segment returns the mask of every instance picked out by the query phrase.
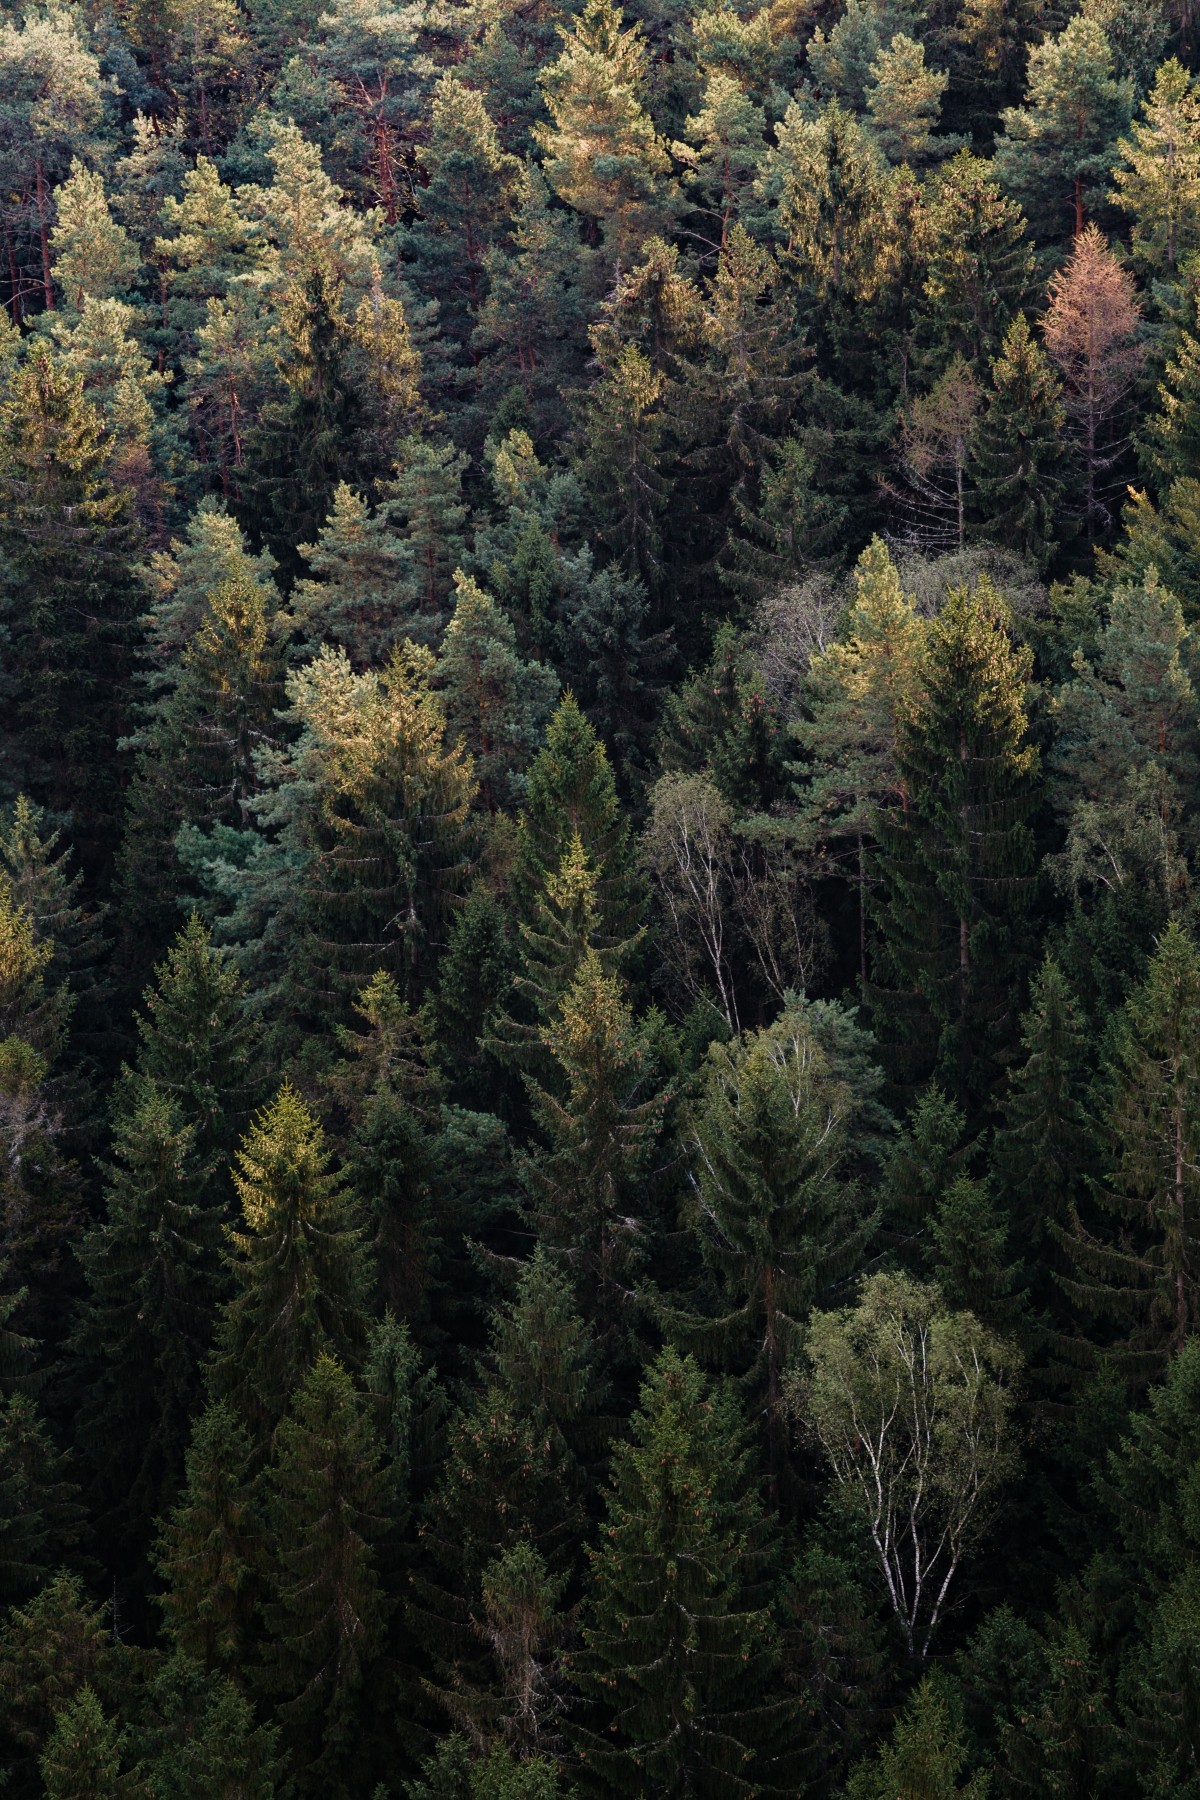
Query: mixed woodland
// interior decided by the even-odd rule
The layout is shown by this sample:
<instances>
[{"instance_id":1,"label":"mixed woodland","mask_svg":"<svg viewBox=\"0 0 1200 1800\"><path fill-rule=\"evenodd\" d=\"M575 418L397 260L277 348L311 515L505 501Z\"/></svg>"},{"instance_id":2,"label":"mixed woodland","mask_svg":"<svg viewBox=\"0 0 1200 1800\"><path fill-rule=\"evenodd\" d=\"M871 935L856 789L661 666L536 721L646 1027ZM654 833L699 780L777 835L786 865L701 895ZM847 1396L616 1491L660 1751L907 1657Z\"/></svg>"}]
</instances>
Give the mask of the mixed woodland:
<instances>
[{"instance_id":1,"label":"mixed woodland","mask_svg":"<svg viewBox=\"0 0 1200 1800\"><path fill-rule=\"evenodd\" d=\"M1200 1800L1200 699L1200 11L1189 0L9 0L0 15L0 1780L4 1800L1052 1800Z\"/></svg>"}]
</instances>

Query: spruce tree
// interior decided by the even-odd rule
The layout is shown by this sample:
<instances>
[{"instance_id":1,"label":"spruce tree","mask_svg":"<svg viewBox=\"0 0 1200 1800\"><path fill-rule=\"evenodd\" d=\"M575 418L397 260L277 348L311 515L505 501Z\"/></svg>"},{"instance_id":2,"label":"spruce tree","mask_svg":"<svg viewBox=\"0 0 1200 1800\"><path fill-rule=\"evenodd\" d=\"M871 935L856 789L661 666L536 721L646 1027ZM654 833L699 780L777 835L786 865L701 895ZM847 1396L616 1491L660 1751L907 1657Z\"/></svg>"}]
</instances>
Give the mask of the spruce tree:
<instances>
[{"instance_id":1,"label":"spruce tree","mask_svg":"<svg viewBox=\"0 0 1200 1800\"><path fill-rule=\"evenodd\" d=\"M977 489L978 531L984 536L1016 549L1044 569L1056 553L1060 502L1065 488L1063 430L1064 420L1059 383L1031 333L1024 313L1019 313L1007 330L1000 353L991 366L989 395L976 435L972 470Z\"/></svg>"},{"instance_id":2,"label":"spruce tree","mask_svg":"<svg viewBox=\"0 0 1200 1800\"><path fill-rule=\"evenodd\" d=\"M520 796L524 787L524 767L532 758L557 695L558 683L553 671L541 663L523 661L517 653L515 631L503 612L472 578L456 570L455 604L438 659L437 684L445 695L447 729L472 755L481 803L492 813Z\"/></svg>"},{"instance_id":3,"label":"spruce tree","mask_svg":"<svg viewBox=\"0 0 1200 1800\"><path fill-rule=\"evenodd\" d=\"M107 1718L91 1686L84 1686L56 1717L54 1727L39 1762L47 1800L118 1800L121 1793L119 1732L115 1722Z\"/></svg>"},{"instance_id":4,"label":"spruce tree","mask_svg":"<svg viewBox=\"0 0 1200 1800\"><path fill-rule=\"evenodd\" d=\"M1076 1215L1065 1237L1076 1272L1068 1288L1079 1308L1112 1324L1113 1341L1106 1351L1125 1378L1141 1383L1159 1373L1192 1332L1200 1299L1200 1269L1197 1265L1197 1158L1194 1146L1200 1121L1197 1111L1195 1065L1200 1049L1200 954L1186 929L1173 920L1161 940L1143 984L1128 1000L1118 1026L1105 1084L1108 1169L1092 1186L1099 1213L1094 1229Z\"/></svg>"},{"instance_id":5,"label":"spruce tree","mask_svg":"<svg viewBox=\"0 0 1200 1800\"><path fill-rule=\"evenodd\" d=\"M1031 668L1030 652L1011 643L1007 610L989 582L953 591L925 637L918 688L904 715L897 759L908 803L878 820L876 928L871 992L894 1059L902 1043L906 1084L937 1072L953 1093L972 1104L988 1096L1015 1037L1015 1007L1022 977L1034 850L1029 820L1037 798L1038 754L1029 740L1026 694Z\"/></svg>"},{"instance_id":6,"label":"spruce tree","mask_svg":"<svg viewBox=\"0 0 1200 1800\"><path fill-rule=\"evenodd\" d=\"M849 1144L854 1098L827 1056L802 1008L795 1007L769 1028L710 1048L690 1141L694 1200L684 1213L698 1237L702 1257L715 1278L720 1310L715 1318L689 1317L678 1321L702 1355L741 1373L765 1408L772 1469L778 1480L783 1459L782 1378L801 1340L807 1315L851 1275L878 1222L878 1214L852 1188Z\"/></svg>"},{"instance_id":7,"label":"spruce tree","mask_svg":"<svg viewBox=\"0 0 1200 1800\"><path fill-rule=\"evenodd\" d=\"M551 1023L544 1030L544 1043L558 1067L554 1089L529 1082L534 1119L546 1145L526 1165L531 1211L541 1239L572 1273L588 1315L614 1343L627 1336L635 1275L650 1253L650 1225L644 1196L671 1091L662 1081L645 1028L636 1025L616 978L605 974L596 951L588 950Z\"/></svg>"},{"instance_id":8,"label":"spruce tree","mask_svg":"<svg viewBox=\"0 0 1200 1800\"><path fill-rule=\"evenodd\" d=\"M229 1276L233 1290L218 1319L210 1382L216 1397L228 1397L247 1424L257 1448L272 1434L282 1411L318 1355L326 1351L357 1367L362 1355L370 1267L349 1196L330 1163L322 1129L293 1086L286 1082L272 1103L258 1114L236 1157L234 1176L244 1227L230 1232Z\"/></svg>"},{"instance_id":9,"label":"spruce tree","mask_svg":"<svg viewBox=\"0 0 1200 1800\"><path fill-rule=\"evenodd\" d=\"M921 311L928 320L931 343L928 355L940 363L958 352L980 371L1000 352L1007 329L1029 299L1033 278L1033 254L1024 217L1016 203L1004 195L987 162L963 150L928 179L925 224L927 247Z\"/></svg>"},{"instance_id":10,"label":"spruce tree","mask_svg":"<svg viewBox=\"0 0 1200 1800\"><path fill-rule=\"evenodd\" d=\"M529 769L522 812L515 879L518 897L527 909L535 892L560 865L576 834L597 878L597 905L605 929L623 933L629 929L634 898L629 828L619 804L613 770L605 749L574 698L569 692L560 702L547 727L545 742Z\"/></svg>"},{"instance_id":11,"label":"spruce tree","mask_svg":"<svg viewBox=\"0 0 1200 1800\"><path fill-rule=\"evenodd\" d=\"M56 1448L32 1397L17 1391L0 1400L0 1594L8 1605L20 1605L42 1588L55 1568L76 1549L83 1534L83 1512L78 1499L78 1488L68 1479L66 1459Z\"/></svg>"},{"instance_id":12,"label":"spruce tree","mask_svg":"<svg viewBox=\"0 0 1200 1800\"><path fill-rule=\"evenodd\" d=\"M136 607L131 568L137 541L128 493L113 486L105 471L107 447L99 413L83 396L81 380L60 369L45 343L38 345L17 372L0 409L0 547L5 562L0 588L0 621L8 634L5 737L9 766L32 796L58 813L73 812L75 843L86 872L95 874L112 854L117 742L127 720Z\"/></svg>"},{"instance_id":13,"label":"spruce tree","mask_svg":"<svg viewBox=\"0 0 1200 1800\"><path fill-rule=\"evenodd\" d=\"M882 1747L876 1759L856 1769L846 1790L848 1800L890 1800L897 1794L920 1796L922 1800L986 1800L988 1781L984 1772L977 1773L964 1780L968 1759L962 1726L954 1708L952 1692L927 1675L913 1693L896 1724L890 1742Z\"/></svg>"},{"instance_id":14,"label":"spruce tree","mask_svg":"<svg viewBox=\"0 0 1200 1800\"><path fill-rule=\"evenodd\" d=\"M275 1457L268 1476L267 1518L272 1549L263 1614L266 1631L260 1680L265 1692L275 1697L297 1793L346 1800L360 1791L370 1760L370 1733L363 1734L358 1707L382 1645L388 1606L379 1579L379 1558L387 1536L389 1497L377 1440L347 1372L332 1356L320 1354L303 1378L277 1434Z\"/></svg>"},{"instance_id":15,"label":"spruce tree","mask_svg":"<svg viewBox=\"0 0 1200 1800\"><path fill-rule=\"evenodd\" d=\"M777 1757L792 1720L789 1703L764 1698L779 1657L778 1635L761 1586L764 1525L736 1410L723 1390L709 1388L694 1362L667 1348L645 1374L630 1441L616 1448L601 1545L592 1552L582 1646L572 1659L572 1678L591 1706L588 1724L576 1728L585 1792L612 1793L646 1788L670 1797L708 1791L747 1796L787 1791L787 1774Z\"/></svg>"},{"instance_id":16,"label":"spruce tree","mask_svg":"<svg viewBox=\"0 0 1200 1800\"><path fill-rule=\"evenodd\" d=\"M164 1516L156 1547L155 1565L162 1584L158 1599L168 1637L176 1652L208 1672L223 1671L242 1681L258 1634L256 1607L264 1554L258 1488L251 1474L252 1448L246 1429L227 1402L212 1403L198 1416L186 1456L185 1484L177 1501Z\"/></svg>"},{"instance_id":17,"label":"spruce tree","mask_svg":"<svg viewBox=\"0 0 1200 1800\"><path fill-rule=\"evenodd\" d=\"M200 1367L208 1348L214 1308L226 1289L221 1262L221 1207L205 1202L205 1166L196 1155L194 1128L185 1122L181 1107L149 1080L130 1078L119 1100L104 1221L93 1226L79 1250L88 1288L71 1342L91 1383L87 1419L81 1431L122 1557L136 1556L148 1526L171 1497L180 1476L189 1423L200 1392Z\"/></svg>"}]
</instances>

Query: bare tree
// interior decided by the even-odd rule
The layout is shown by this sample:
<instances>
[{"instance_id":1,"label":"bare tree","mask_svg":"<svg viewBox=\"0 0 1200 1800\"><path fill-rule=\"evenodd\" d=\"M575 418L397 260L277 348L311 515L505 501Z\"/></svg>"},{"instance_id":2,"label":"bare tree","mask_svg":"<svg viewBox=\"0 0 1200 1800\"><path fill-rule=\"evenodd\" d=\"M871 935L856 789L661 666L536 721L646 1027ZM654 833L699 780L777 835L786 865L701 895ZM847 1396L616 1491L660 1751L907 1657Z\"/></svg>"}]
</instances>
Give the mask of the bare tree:
<instances>
[{"instance_id":1,"label":"bare tree","mask_svg":"<svg viewBox=\"0 0 1200 1800\"><path fill-rule=\"evenodd\" d=\"M1042 328L1047 349L1063 379L1062 403L1086 473L1083 522L1089 541L1114 523L1113 498L1124 486L1111 475L1128 448L1129 438L1124 428L1124 405L1142 370L1145 350L1138 339L1142 308L1131 276L1108 250L1106 238L1091 224L1075 239L1069 263L1050 280L1050 303Z\"/></svg>"},{"instance_id":2,"label":"bare tree","mask_svg":"<svg viewBox=\"0 0 1200 1800\"><path fill-rule=\"evenodd\" d=\"M968 492L967 469L974 431L981 404L981 390L968 363L957 353L931 392L912 401L902 420L900 453L904 476L904 490L898 498L910 525L906 535L924 550L961 550L965 544Z\"/></svg>"},{"instance_id":3,"label":"bare tree","mask_svg":"<svg viewBox=\"0 0 1200 1800\"><path fill-rule=\"evenodd\" d=\"M684 991L696 999L716 993L719 1008L732 1033L740 1029L729 955L729 928L732 918L730 871L734 848L733 813L716 786L704 776L671 772L656 782L650 797L650 817L642 842L642 860L655 888L664 919L663 949Z\"/></svg>"}]
</instances>

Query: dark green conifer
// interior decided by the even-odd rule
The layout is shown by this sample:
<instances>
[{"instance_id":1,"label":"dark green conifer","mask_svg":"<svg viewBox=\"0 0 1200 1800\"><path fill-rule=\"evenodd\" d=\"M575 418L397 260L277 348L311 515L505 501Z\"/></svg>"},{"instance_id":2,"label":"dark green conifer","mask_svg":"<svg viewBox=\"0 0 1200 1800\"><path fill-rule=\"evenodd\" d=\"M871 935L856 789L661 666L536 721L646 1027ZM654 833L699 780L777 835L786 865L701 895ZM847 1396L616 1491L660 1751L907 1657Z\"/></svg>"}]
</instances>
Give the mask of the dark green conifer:
<instances>
[{"instance_id":1,"label":"dark green conifer","mask_svg":"<svg viewBox=\"0 0 1200 1800\"><path fill-rule=\"evenodd\" d=\"M266 1632L260 1678L262 1689L275 1698L296 1793L345 1800L363 1791L374 1732L365 1728L370 1676L381 1649L388 1607L379 1578L379 1558L388 1533L389 1494L378 1441L348 1374L332 1356L321 1353L304 1376L276 1436L276 1455L267 1479L267 1519L271 1554L263 1614Z\"/></svg>"},{"instance_id":2,"label":"dark green conifer","mask_svg":"<svg viewBox=\"0 0 1200 1800\"><path fill-rule=\"evenodd\" d=\"M584 1791L602 1794L646 1790L673 1795L709 1790L734 1796L784 1793L790 1785L778 1752L793 1723L790 1704L765 1694L779 1659L778 1633L763 1593L763 1523L737 1413L726 1393L708 1386L694 1362L667 1348L646 1373L630 1441L616 1449L604 1533L592 1554L582 1647L572 1660L573 1680L591 1706L588 1722L576 1727Z\"/></svg>"}]
</instances>

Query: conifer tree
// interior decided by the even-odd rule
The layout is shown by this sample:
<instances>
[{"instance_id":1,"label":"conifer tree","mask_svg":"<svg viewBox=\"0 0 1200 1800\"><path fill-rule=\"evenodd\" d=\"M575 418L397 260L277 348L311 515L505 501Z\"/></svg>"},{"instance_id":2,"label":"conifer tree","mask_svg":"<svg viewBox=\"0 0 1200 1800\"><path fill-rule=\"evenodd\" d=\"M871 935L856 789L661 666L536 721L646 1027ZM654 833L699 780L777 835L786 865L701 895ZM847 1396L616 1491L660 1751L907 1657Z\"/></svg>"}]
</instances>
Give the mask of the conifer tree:
<instances>
[{"instance_id":1,"label":"conifer tree","mask_svg":"<svg viewBox=\"0 0 1200 1800\"><path fill-rule=\"evenodd\" d=\"M928 1675L915 1690L895 1726L890 1742L882 1747L876 1759L856 1769L847 1788L848 1800L890 1800L897 1794L921 1795L921 1800L987 1800L988 1778L982 1771L963 1780L969 1760L960 1718L956 1717L950 1692Z\"/></svg>"},{"instance_id":2,"label":"conifer tree","mask_svg":"<svg viewBox=\"0 0 1200 1800\"><path fill-rule=\"evenodd\" d=\"M878 1222L878 1215L855 1193L851 1181L849 1138L853 1099L849 1088L833 1069L803 1010L796 1006L773 1025L710 1049L691 1135L694 1198L686 1214L699 1237L701 1254L716 1280L722 1311L715 1317L683 1320L685 1332L703 1356L739 1371L764 1403L773 1472L778 1477L783 1454L782 1377L800 1343L807 1314L850 1276Z\"/></svg>"},{"instance_id":3,"label":"conifer tree","mask_svg":"<svg viewBox=\"0 0 1200 1800\"><path fill-rule=\"evenodd\" d=\"M563 52L540 77L552 123L537 130L549 182L563 200L603 229L607 255L613 263L627 263L648 237L668 224L677 198L667 153L645 108L646 52L639 26L621 29L621 15L611 0L590 0L571 30L563 29Z\"/></svg>"},{"instance_id":4,"label":"conifer tree","mask_svg":"<svg viewBox=\"0 0 1200 1800\"><path fill-rule=\"evenodd\" d=\"M91 1686L84 1686L56 1717L54 1727L39 1762L47 1800L117 1800L121 1792L119 1732L115 1723L107 1718Z\"/></svg>"},{"instance_id":5,"label":"conifer tree","mask_svg":"<svg viewBox=\"0 0 1200 1800\"><path fill-rule=\"evenodd\" d=\"M901 722L915 694L924 630L883 542L876 537L862 554L854 570L854 596L840 640L819 651L810 664L807 687L811 722L800 723L796 733L812 760L807 782L796 785L803 818L821 853L851 860L859 898L859 976L864 983L867 976L867 907L869 868L866 853L881 809L908 803L907 778L900 766L898 744Z\"/></svg>"},{"instance_id":6,"label":"conifer tree","mask_svg":"<svg viewBox=\"0 0 1200 1800\"><path fill-rule=\"evenodd\" d=\"M105 1219L90 1230L79 1251L88 1286L72 1341L94 1384L83 1432L107 1507L116 1515L115 1534L125 1556L134 1555L148 1525L170 1497L179 1478L189 1422L200 1390L200 1365L208 1347L213 1310L224 1289L220 1259L221 1209L205 1203L205 1168L195 1153L195 1129L185 1122L182 1108L149 1080L130 1079L114 1125L114 1163L108 1184Z\"/></svg>"},{"instance_id":7,"label":"conifer tree","mask_svg":"<svg viewBox=\"0 0 1200 1800\"><path fill-rule=\"evenodd\" d=\"M179 1498L164 1516L156 1547L155 1565L163 1587L158 1596L167 1635L176 1652L207 1672L224 1671L243 1680L258 1633L255 1604L263 1563L262 1526L256 1485L251 1475L252 1449L247 1431L230 1405L222 1402L210 1404L198 1417L186 1455L186 1480Z\"/></svg>"},{"instance_id":8,"label":"conifer tree","mask_svg":"<svg viewBox=\"0 0 1200 1800\"><path fill-rule=\"evenodd\" d=\"M20 367L0 408L0 545L5 565L0 588L0 620L8 634L5 681L9 764L34 798L60 813L73 812L75 839L86 872L95 872L112 851L116 744L126 719L135 609L130 567L136 546L129 497L105 479L106 446L99 414L83 397L80 379L58 368L47 346L41 343Z\"/></svg>"},{"instance_id":9,"label":"conifer tree","mask_svg":"<svg viewBox=\"0 0 1200 1800\"><path fill-rule=\"evenodd\" d=\"M161 1668L150 1683L146 1718L139 1720L133 1734L132 1750L137 1755L135 1779L147 1780L150 1794L176 1796L178 1800L275 1800L280 1773L279 1734L272 1726L257 1724L252 1706L227 1677L207 1675L197 1664L175 1654Z\"/></svg>"},{"instance_id":10,"label":"conifer tree","mask_svg":"<svg viewBox=\"0 0 1200 1800\"><path fill-rule=\"evenodd\" d=\"M784 241L780 259L827 312L854 303L861 305L876 299L889 277L895 252L888 220L891 178L869 131L835 101L813 118L793 100L777 132L777 148L768 156L763 180L779 186L779 228Z\"/></svg>"},{"instance_id":11,"label":"conifer tree","mask_svg":"<svg viewBox=\"0 0 1200 1800\"><path fill-rule=\"evenodd\" d=\"M1022 1025L1023 1061L1010 1072L1002 1126L994 1141L993 1157L1012 1216L1012 1238L1024 1261L1031 1304L1044 1314L1061 1315L1061 1297L1054 1276L1061 1261L1055 1241L1079 1202L1095 1157L1091 1127L1083 1096L1087 1070L1086 1040L1079 1012L1059 966L1048 954L1031 985L1030 1004Z\"/></svg>"},{"instance_id":12,"label":"conifer tree","mask_svg":"<svg viewBox=\"0 0 1200 1800\"><path fill-rule=\"evenodd\" d=\"M422 642L435 634L437 621L422 612L406 539L392 527L386 508L371 509L364 498L345 483L339 483L316 543L299 547L312 574L297 580L289 599L289 619L313 653L323 644L344 649L356 672L381 665L406 636Z\"/></svg>"},{"instance_id":13,"label":"conifer tree","mask_svg":"<svg viewBox=\"0 0 1200 1800\"><path fill-rule=\"evenodd\" d=\"M707 242L716 249L722 248L733 225L752 206L751 188L757 176L767 127L763 107L734 73L722 67L707 67L701 107L685 121L686 143L672 146L673 154L685 163L684 189L688 202L703 218Z\"/></svg>"},{"instance_id":14,"label":"conifer tree","mask_svg":"<svg viewBox=\"0 0 1200 1800\"><path fill-rule=\"evenodd\" d=\"M1116 146L1122 160L1112 170L1115 203L1131 218L1131 255L1149 274L1173 276L1181 261L1200 245L1200 109L1192 77L1175 56L1160 64L1140 117Z\"/></svg>"},{"instance_id":15,"label":"conifer tree","mask_svg":"<svg viewBox=\"0 0 1200 1800\"><path fill-rule=\"evenodd\" d=\"M558 1066L558 1093L531 1081L530 1094L535 1119L547 1147L530 1161L527 1178L532 1210L541 1239L572 1273L587 1315L618 1341L626 1332L635 1272L646 1260L650 1247L644 1192L671 1091L657 1078L653 1050L622 997L618 980L605 974L596 951L588 949L553 1021L544 1030L544 1044Z\"/></svg>"},{"instance_id":16,"label":"conifer tree","mask_svg":"<svg viewBox=\"0 0 1200 1800\"><path fill-rule=\"evenodd\" d=\"M1112 47L1099 21L1080 13L1059 32L1030 49L1025 106L1006 108L1002 115L1004 134L997 143L996 172L1003 185L1023 204L1040 236L1059 238L1071 223L1077 237L1083 230L1089 210L1101 202L1104 181L1115 158L1116 141L1129 122L1133 104L1132 82L1114 76Z\"/></svg>"},{"instance_id":17,"label":"conifer tree","mask_svg":"<svg viewBox=\"0 0 1200 1800\"><path fill-rule=\"evenodd\" d=\"M125 295L136 281L140 265L136 247L123 226L113 219L102 176L75 158L68 178L55 190L56 223L50 235L54 278L69 308L82 313L86 297L102 300Z\"/></svg>"},{"instance_id":18,"label":"conifer tree","mask_svg":"<svg viewBox=\"0 0 1200 1800\"><path fill-rule=\"evenodd\" d=\"M0 1593L9 1606L25 1602L46 1583L56 1564L76 1550L82 1535L83 1515L76 1486L68 1479L66 1458L57 1450L36 1405L28 1394L15 1392L0 1400Z\"/></svg>"},{"instance_id":19,"label":"conifer tree","mask_svg":"<svg viewBox=\"0 0 1200 1800\"><path fill-rule=\"evenodd\" d=\"M1179 336L1174 353L1167 362L1158 389L1159 410L1145 422L1145 439L1149 463L1159 476L1162 488L1193 479L1197 444L1200 440L1200 340L1186 329Z\"/></svg>"},{"instance_id":20,"label":"conifer tree","mask_svg":"<svg viewBox=\"0 0 1200 1800\"><path fill-rule=\"evenodd\" d=\"M420 437L408 436L397 447L394 478L380 483L380 494L389 523L404 542L407 582L421 630L432 635L440 631L453 585L454 571L464 559L464 529L468 510L462 501L461 484L467 460L461 451Z\"/></svg>"},{"instance_id":21,"label":"conifer tree","mask_svg":"<svg viewBox=\"0 0 1200 1800\"><path fill-rule=\"evenodd\" d=\"M958 352L981 371L999 352L1009 325L1029 300L1033 279L1033 256L1025 220L1018 205L1003 192L988 163L963 149L927 180L925 209L926 265L922 294L932 339L930 354L940 359Z\"/></svg>"},{"instance_id":22,"label":"conifer tree","mask_svg":"<svg viewBox=\"0 0 1200 1800\"><path fill-rule=\"evenodd\" d=\"M1046 348L1063 376L1063 407L1084 470L1083 525L1090 541L1114 523L1109 496L1115 484L1112 472L1119 464L1129 442L1121 413L1141 370L1145 352L1137 339L1141 310L1131 278L1108 249L1104 237L1090 224L1074 242L1070 262L1052 278L1049 291L1050 304L1042 328Z\"/></svg>"},{"instance_id":23,"label":"conifer tree","mask_svg":"<svg viewBox=\"0 0 1200 1800\"><path fill-rule=\"evenodd\" d=\"M370 1761L358 1711L359 1700L382 1645L387 1606L379 1576L379 1559L387 1535L389 1498L377 1440L347 1372L331 1355L321 1353L303 1377L277 1434L275 1458L268 1477L267 1515L273 1554L266 1584L263 1688L276 1697L297 1793L346 1799L359 1792Z\"/></svg>"},{"instance_id":24,"label":"conifer tree","mask_svg":"<svg viewBox=\"0 0 1200 1800\"><path fill-rule=\"evenodd\" d=\"M210 1382L217 1397L228 1397L247 1424L258 1448L273 1431L284 1405L323 1350L358 1365L364 1344L368 1267L363 1241L340 1177L331 1170L323 1132L295 1089L286 1082L273 1102L259 1113L235 1159L234 1182L242 1209L243 1229L231 1231L230 1277L234 1288L218 1319Z\"/></svg>"},{"instance_id":25,"label":"conifer tree","mask_svg":"<svg viewBox=\"0 0 1200 1800\"><path fill-rule=\"evenodd\" d=\"M1106 1084L1110 1169L1094 1186L1094 1197L1113 1223L1092 1231L1075 1216L1066 1244L1078 1271L1069 1288L1079 1307L1112 1320L1117 1339L1109 1353L1127 1379L1140 1382L1157 1374L1193 1331L1200 1292L1196 1257L1197 1161L1193 1147L1200 1124L1195 1101L1195 1062L1200 1049L1200 955L1186 930L1173 920L1164 934L1142 986L1129 998L1120 1021Z\"/></svg>"},{"instance_id":26,"label":"conifer tree","mask_svg":"<svg viewBox=\"0 0 1200 1800\"><path fill-rule=\"evenodd\" d=\"M557 679L545 664L522 661L517 652L515 630L504 613L470 576L455 572L455 605L438 660L437 681L445 695L447 732L462 743L472 757L481 802L491 813L518 797L524 789L524 765L533 758L557 694Z\"/></svg>"},{"instance_id":27,"label":"conifer tree","mask_svg":"<svg viewBox=\"0 0 1200 1800\"><path fill-rule=\"evenodd\" d=\"M551 873L558 869L576 834L597 878L597 903L604 928L620 933L628 927L633 898L631 887L631 850L629 830L618 800L614 773L605 749L570 692L561 699L547 727L545 743L529 769L520 826L517 874L518 895L527 902Z\"/></svg>"},{"instance_id":28,"label":"conifer tree","mask_svg":"<svg viewBox=\"0 0 1200 1800\"><path fill-rule=\"evenodd\" d=\"M892 162L918 163L938 150L932 134L939 120L942 97L950 80L947 72L926 67L924 45L901 31L871 64L871 80L865 95L869 122L883 153Z\"/></svg>"},{"instance_id":29,"label":"conifer tree","mask_svg":"<svg viewBox=\"0 0 1200 1800\"><path fill-rule=\"evenodd\" d=\"M988 400L976 434L973 472L977 487L981 534L1014 548L1044 569L1059 547L1054 534L1059 522L1059 503L1064 490L1062 429L1064 421L1060 387L1022 312L1016 316L1005 334L1002 350L991 366Z\"/></svg>"},{"instance_id":30,"label":"conifer tree","mask_svg":"<svg viewBox=\"0 0 1200 1800\"><path fill-rule=\"evenodd\" d=\"M482 94L447 69L433 90L429 119L430 142L425 157L430 179L420 191L421 220L410 230L409 243L419 287L440 302L442 325L463 343L469 342L487 293L487 253L500 246L510 215L521 164L504 150Z\"/></svg>"},{"instance_id":31,"label":"conifer tree","mask_svg":"<svg viewBox=\"0 0 1200 1800\"><path fill-rule=\"evenodd\" d=\"M872 975L877 1005L893 1046L903 1042L906 1078L935 1071L963 1099L978 1100L989 1092L1015 1033L1014 992L1023 975L1023 917L1028 905L1034 850L1028 821L1037 796L1038 755L1028 740L1026 692L1031 666L1029 652L1011 645L1006 608L989 582L974 590L954 589L924 638L919 685L903 714L897 760L908 803L878 820L880 886L874 908L878 932Z\"/></svg>"},{"instance_id":32,"label":"conifer tree","mask_svg":"<svg viewBox=\"0 0 1200 1800\"><path fill-rule=\"evenodd\" d=\"M777 1633L759 1584L763 1524L738 1416L726 1393L709 1388L694 1362L667 1348L645 1374L631 1439L615 1451L605 1533L592 1556L582 1648L572 1660L573 1680L594 1707L588 1725L577 1729L585 1792L612 1793L648 1786L670 1796L711 1789L732 1795L771 1794L787 1788L778 1748L790 1722L788 1704L763 1698L779 1654Z\"/></svg>"}]
</instances>

